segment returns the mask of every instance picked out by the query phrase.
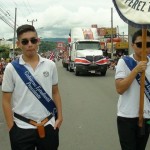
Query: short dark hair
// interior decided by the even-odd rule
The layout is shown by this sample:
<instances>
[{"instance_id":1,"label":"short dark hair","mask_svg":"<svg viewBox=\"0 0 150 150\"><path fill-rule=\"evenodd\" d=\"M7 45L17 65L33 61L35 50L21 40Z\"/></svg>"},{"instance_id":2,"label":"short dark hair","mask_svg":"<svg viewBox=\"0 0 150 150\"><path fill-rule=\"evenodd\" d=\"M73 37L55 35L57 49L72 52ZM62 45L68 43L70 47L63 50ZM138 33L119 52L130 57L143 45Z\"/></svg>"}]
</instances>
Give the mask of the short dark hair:
<instances>
[{"instance_id":1,"label":"short dark hair","mask_svg":"<svg viewBox=\"0 0 150 150\"><path fill-rule=\"evenodd\" d=\"M26 24L24 25L22 25L17 28L17 39L19 39L20 35L26 32L31 31L36 32L37 35L36 28L35 30L34 26Z\"/></svg>"},{"instance_id":2,"label":"short dark hair","mask_svg":"<svg viewBox=\"0 0 150 150\"><path fill-rule=\"evenodd\" d=\"M132 42L133 44L138 36L142 36L142 29L141 29L137 31L133 34L132 38ZM150 37L150 33L147 29L147 36Z\"/></svg>"}]
</instances>

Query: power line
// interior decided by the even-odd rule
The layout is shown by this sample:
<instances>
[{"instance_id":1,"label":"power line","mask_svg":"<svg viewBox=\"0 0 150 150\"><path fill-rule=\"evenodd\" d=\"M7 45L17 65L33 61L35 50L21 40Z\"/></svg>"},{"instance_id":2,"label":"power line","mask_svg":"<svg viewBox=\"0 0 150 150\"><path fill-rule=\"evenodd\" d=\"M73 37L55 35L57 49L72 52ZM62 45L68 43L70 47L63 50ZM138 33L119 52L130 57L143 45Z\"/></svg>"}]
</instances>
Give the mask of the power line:
<instances>
[{"instance_id":1,"label":"power line","mask_svg":"<svg viewBox=\"0 0 150 150\"><path fill-rule=\"evenodd\" d=\"M4 0L4 2L1 1L2 6L4 11L7 12L9 11L9 14L13 14L12 9L10 12L9 8L12 8L14 4L13 3L9 1L9 2Z\"/></svg>"},{"instance_id":2,"label":"power line","mask_svg":"<svg viewBox=\"0 0 150 150\"><path fill-rule=\"evenodd\" d=\"M13 0L12 1L15 6L15 8L19 8L19 5ZM20 15L21 13L24 18L26 16L24 15L22 10L19 12L21 12ZM15 18L14 19L15 21Z\"/></svg>"},{"instance_id":3,"label":"power line","mask_svg":"<svg viewBox=\"0 0 150 150\"><path fill-rule=\"evenodd\" d=\"M15 28L14 27L15 18L14 15L16 14L12 13L12 8L11 11L8 9L11 8L14 6L14 8L18 8L20 10L19 13L20 14L25 17L26 16L27 16L27 14L27 13L31 15L33 13L33 9L32 9L30 4L28 0L24 0L20 1L19 2L15 0L5 1L5 2L2 0L0 2L0 20L1 20L11 27L11 28ZM27 21L32 23L33 26L33 23L37 21L37 19L32 19L34 20L29 20L31 21L27 20ZM23 12L26 12L26 15L25 14L24 16L23 14ZM13 17L12 14L13 14L14 14ZM17 23L16 25L18 26ZM12 7L9 7L10 6Z\"/></svg>"},{"instance_id":4,"label":"power line","mask_svg":"<svg viewBox=\"0 0 150 150\"><path fill-rule=\"evenodd\" d=\"M23 1L24 7L25 5L27 12L28 10L28 14L31 14L31 12L29 8L28 6L27 8L27 3L26 5L25 1Z\"/></svg>"},{"instance_id":5,"label":"power line","mask_svg":"<svg viewBox=\"0 0 150 150\"><path fill-rule=\"evenodd\" d=\"M0 14L0 19L5 22L6 24L8 24L9 26L13 28L13 24L10 22L10 18L8 16L10 14L8 12L5 12L2 8L0 8L0 11L2 14ZM11 20L13 22L13 21ZM2 15L3 14L3 15Z\"/></svg>"},{"instance_id":6,"label":"power line","mask_svg":"<svg viewBox=\"0 0 150 150\"><path fill-rule=\"evenodd\" d=\"M0 18L2 18L0 19L9 25L9 26L13 27L14 21L15 20L11 15L10 17L10 13L8 11L4 11L1 7L0 10L1 14L2 13ZM3 14L3 15L2 16L2 14ZM17 24L17 26L18 26L18 25Z\"/></svg>"},{"instance_id":7,"label":"power line","mask_svg":"<svg viewBox=\"0 0 150 150\"><path fill-rule=\"evenodd\" d=\"M32 12L34 12L28 0L27 1L28 5L30 8Z\"/></svg>"},{"instance_id":8,"label":"power line","mask_svg":"<svg viewBox=\"0 0 150 150\"><path fill-rule=\"evenodd\" d=\"M5 18L3 17L5 16L0 15L0 19L3 21L12 28L14 28L12 24Z\"/></svg>"}]
</instances>

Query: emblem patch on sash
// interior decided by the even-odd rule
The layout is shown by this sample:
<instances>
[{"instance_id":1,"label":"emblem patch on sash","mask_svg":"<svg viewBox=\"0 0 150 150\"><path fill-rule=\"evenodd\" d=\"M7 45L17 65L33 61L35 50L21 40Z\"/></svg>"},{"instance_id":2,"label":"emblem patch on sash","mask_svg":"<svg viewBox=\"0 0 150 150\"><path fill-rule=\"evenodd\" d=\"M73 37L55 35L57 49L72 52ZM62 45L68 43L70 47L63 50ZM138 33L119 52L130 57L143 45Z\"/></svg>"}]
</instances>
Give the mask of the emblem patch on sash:
<instances>
[{"instance_id":1,"label":"emblem patch on sash","mask_svg":"<svg viewBox=\"0 0 150 150\"><path fill-rule=\"evenodd\" d=\"M50 72L47 71L43 72L43 74L46 78L47 77L49 76L49 73Z\"/></svg>"}]
</instances>

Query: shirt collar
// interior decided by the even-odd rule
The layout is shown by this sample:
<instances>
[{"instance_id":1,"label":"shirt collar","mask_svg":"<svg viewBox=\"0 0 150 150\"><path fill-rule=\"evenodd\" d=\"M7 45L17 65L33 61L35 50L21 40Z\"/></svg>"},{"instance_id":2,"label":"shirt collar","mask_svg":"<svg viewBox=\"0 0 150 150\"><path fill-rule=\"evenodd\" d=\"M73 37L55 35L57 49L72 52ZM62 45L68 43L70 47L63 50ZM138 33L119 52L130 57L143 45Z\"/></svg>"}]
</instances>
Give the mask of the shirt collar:
<instances>
[{"instance_id":1,"label":"shirt collar","mask_svg":"<svg viewBox=\"0 0 150 150\"><path fill-rule=\"evenodd\" d=\"M19 64L24 65L27 63L23 60L22 56L23 56L22 54L19 58ZM41 63L45 61L45 58L41 57L38 53L39 59L39 63Z\"/></svg>"}]
</instances>

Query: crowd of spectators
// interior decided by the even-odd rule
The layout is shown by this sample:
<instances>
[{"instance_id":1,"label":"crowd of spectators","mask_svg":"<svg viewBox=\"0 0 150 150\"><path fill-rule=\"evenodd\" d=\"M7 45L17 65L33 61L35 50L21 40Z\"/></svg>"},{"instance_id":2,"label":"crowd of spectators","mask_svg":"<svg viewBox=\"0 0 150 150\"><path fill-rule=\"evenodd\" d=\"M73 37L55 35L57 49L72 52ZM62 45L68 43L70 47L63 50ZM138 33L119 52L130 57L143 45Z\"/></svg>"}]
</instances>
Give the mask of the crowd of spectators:
<instances>
[{"instance_id":1,"label":"crowd of spectators","mask_svg":"<svg viewBox=\"0 0 150 150\"><path fill-rule=\"evenodd\" d=\"M109 62L108 63L108 68L114 70L116 69L116 66L118 62L118 60L124 56L126 55L116 55L116 57L115 55L113 59L108 58Z\"/></svg>"},{"instance_id":2,"label":"crowd of spectators","mask_svg":"<svg viewBox=\"0 0 150 150\"><path fill-rule=\"evenodd\" d=\"M4 71L7 64L13 60L11 58L5 59L6 58L1 58L0 61L0 86L2 84L3 76Z\"/></svg>"}]
</instances>

